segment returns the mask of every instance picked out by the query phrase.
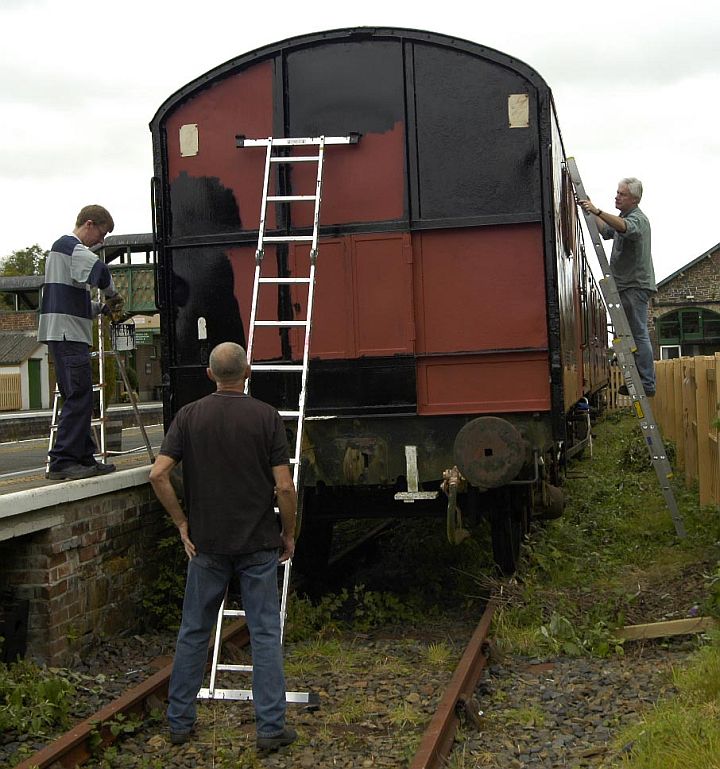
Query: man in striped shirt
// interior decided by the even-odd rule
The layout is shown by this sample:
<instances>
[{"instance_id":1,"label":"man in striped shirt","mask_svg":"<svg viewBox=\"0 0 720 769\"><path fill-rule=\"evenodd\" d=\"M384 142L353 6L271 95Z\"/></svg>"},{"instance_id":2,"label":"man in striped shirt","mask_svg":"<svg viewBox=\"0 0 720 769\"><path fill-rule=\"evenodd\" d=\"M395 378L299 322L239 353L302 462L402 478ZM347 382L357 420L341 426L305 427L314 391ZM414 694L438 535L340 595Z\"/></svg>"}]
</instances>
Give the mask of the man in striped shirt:
<instances>
[{"instance_id":1,"label":"man in striped shirt","mask_svg":"<svg viewBox=\"0 0 720 769\"><path fill-rule=\"evenodd\" d=\"M46 262L45 281L39 319L38 340L47 344L55 366L56 378L63 401L55 442L49 453L50 463L47 478L54 480L70 480L90 477L115 471L115 465L97 462L94 457L96 447L91 432L93 389L90 353L93 319L101 312L111 314L121 309L123 301L115 289L108 266L94 254L91 248L102 244L105 236L115 228L112 216L103 206L89 204L80 211L72 234L64 235L54 243ZM104 293L105 303L91 300L90 288L99 288Z\"/></svg>"}]
</instances>

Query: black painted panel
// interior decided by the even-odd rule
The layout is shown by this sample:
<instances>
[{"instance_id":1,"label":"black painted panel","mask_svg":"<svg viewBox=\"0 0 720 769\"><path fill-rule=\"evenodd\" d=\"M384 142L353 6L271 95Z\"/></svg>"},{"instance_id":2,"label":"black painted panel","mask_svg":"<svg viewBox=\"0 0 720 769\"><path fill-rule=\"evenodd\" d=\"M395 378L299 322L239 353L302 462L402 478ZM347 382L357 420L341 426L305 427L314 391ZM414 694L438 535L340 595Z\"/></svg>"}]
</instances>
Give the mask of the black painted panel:
<instances>
[{"instance_id":1,"label":"black painted panel","mask_svg":"<svg viewBox=\"0 0 720 769\"><path fill-rule=\"evenodd\" d=\"M242 227L237 203L233 191L223 186L216 177L191 177L186 172L182 172L171 184L172 237L179 237L201 234L205 235L239 231Z\"/></svg>"},{"instance_id":2,"label":"black painted panel","mask_svg":"<svg viewBox=\"0 0 720 769\"><path fill-rule=\"evenodd\" d=\"M452 49L416 44L414 54L420 211L413 213L415 218L425 219L526 213L541 210L537 123L535 115L536 92L529 82L516 73L493 62ZM530 93L530 128L508 128L508 95Z\"/></svg>"},{"instance_id":3,"label":"black painted panel","mask_svg":"<svg viewBox=\"0 0 720 769\"><path fill-rule=\"evenodd\" d=\"M174 335L172 365L207 365L207 356L214 346L224 341L233 341L245 347L245 333L237 301L234 294L234 277L231 264L222 247L208 246L174 250L172 255L173 275ZM201 316L206 320L207 340L198 340L198 320Z\"/></svg>"},{"instance_id":4,"label":"black painted panel","mask_svg":"<svg viewBox=\"0 0 720 769\"><path fill-rule=\"evenodd\" d=\"M320 45L294 51L287 55L287 96L289 136L344 135L350 132L383 133L392 130L394 124L405 121L402 57L400 41L364 41L360 42L344 42Z\"/></svg>"}]
</instances>

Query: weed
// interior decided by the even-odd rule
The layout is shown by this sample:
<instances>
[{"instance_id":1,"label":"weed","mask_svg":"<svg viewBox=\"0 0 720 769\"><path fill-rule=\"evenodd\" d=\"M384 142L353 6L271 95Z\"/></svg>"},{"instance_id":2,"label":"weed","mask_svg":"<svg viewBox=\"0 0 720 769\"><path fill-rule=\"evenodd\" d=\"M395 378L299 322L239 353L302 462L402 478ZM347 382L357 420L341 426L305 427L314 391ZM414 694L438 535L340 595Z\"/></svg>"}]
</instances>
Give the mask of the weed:
<instances>
[{"instance_id":1,"label":"weed","mask_svg":"<svg viewBox=\"0 0 720 769\"><path fill-rule=\"evenodd\" d=\"M187 560L180 538L175 534L158 541L156 556L157 575L143 592L142 602L149 625L171 629L179 628L182 610Z\"/></svg>"},{"instance_id":2,"label":"weed","mask_svg":"<svg viewBox=\"0 0 720 769\"><path fill-rule=\"evenodd\" d=\"M401 729L409 725L414 727L424 722L427 718L408 702L403 702L388 711L388 719L392 725Z\"/></svg>"},{"instance_id":3,"label":"weed","mask_svg":"<svg viewBox=\"0 0 720 769\"><path fill-rule=\"evenodd\" d=\"M501 605L494 620L499 648L530 655L562 654L603 656L623 653L623 645L614 636L614 630L624 624L639 596L645 597L650 585L667 585L671 579L681 580L684 569L709 560L720 537L720 511L698 507L696 490L679 485L673 492L688 532L686 540L678 540L637 423L630 414L600 420L594 429L598 435L594 457L581 463L581 474L575 470L566 483L567 506L564 517L549 523L533 535L524 567L516 580L502 585ZM709 576L706 603L698 596L694 601L709 613L720 610L720 573Z\"/></svg>"},{"instance_id":4,"label":"weed","mask_svg":"<svg viewBox=\"0 0 720 769\"><path fill-rule=\"evenodd\" d=\"M44 735L57 728L66 726L71 701L76 691L75 686L65 678L53 674L25 659L9 665L0 662L0 732L14 730L23 734Z\"/></svg>"},{"instance_id":5,"label":"weed","mask_svg":"<svg viewBox=\"0 0 720 769\"><path fill-rule=\"evenodd\" d=\"M445 667L452 666L452 651L445 642L440 642L438 643L432 643L427 647L426 657L429 664L438 667Z\"/></svg>"}]
</instances>

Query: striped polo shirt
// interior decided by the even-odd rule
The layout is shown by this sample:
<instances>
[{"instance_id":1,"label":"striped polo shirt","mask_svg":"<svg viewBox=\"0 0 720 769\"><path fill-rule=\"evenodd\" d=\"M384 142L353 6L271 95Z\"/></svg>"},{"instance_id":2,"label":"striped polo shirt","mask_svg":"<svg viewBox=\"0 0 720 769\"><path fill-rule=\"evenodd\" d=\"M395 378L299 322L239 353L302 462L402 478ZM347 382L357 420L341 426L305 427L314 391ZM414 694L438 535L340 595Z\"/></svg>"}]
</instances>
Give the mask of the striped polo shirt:
<instances>
[{"instance_id":1,"label":"striped polo shirt","mask_svg":"<svg viewBox=\"0 0 720 769\"><path fill-rule=\"evenodd\" d=\"M90 292L91 287L102 289L106 296L116 294L109 267L101 260L74 235L64 235L54 243L46 262L45 281L38 325L38 342L67 341L84 342L92 346L92 322L94 315Z\"/></svg>"}]
</instances>

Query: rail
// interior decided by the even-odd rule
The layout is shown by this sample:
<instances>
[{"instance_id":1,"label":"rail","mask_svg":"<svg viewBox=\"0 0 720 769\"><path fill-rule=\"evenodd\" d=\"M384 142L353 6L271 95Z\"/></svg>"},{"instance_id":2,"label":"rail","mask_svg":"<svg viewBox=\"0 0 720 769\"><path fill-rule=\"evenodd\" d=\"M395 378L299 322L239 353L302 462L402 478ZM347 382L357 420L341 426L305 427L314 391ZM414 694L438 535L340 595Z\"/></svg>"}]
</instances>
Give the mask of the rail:
<instances>
[{"instance_id":1,"label":"rail","mask_svg":"<svg viewBox=\"0 0 720 769\"><path fill-rule=\"evenodd\" d=\"M488 659L486 642L496 605L494 601L490 601L487 606L475 631L472 636L435 713L423 737L409 769L440 769L446 766L460 718L460 712L464 710L471 719L480 715L470 712L474 707L474 690Z\"/></svg>"}]
</instances>

